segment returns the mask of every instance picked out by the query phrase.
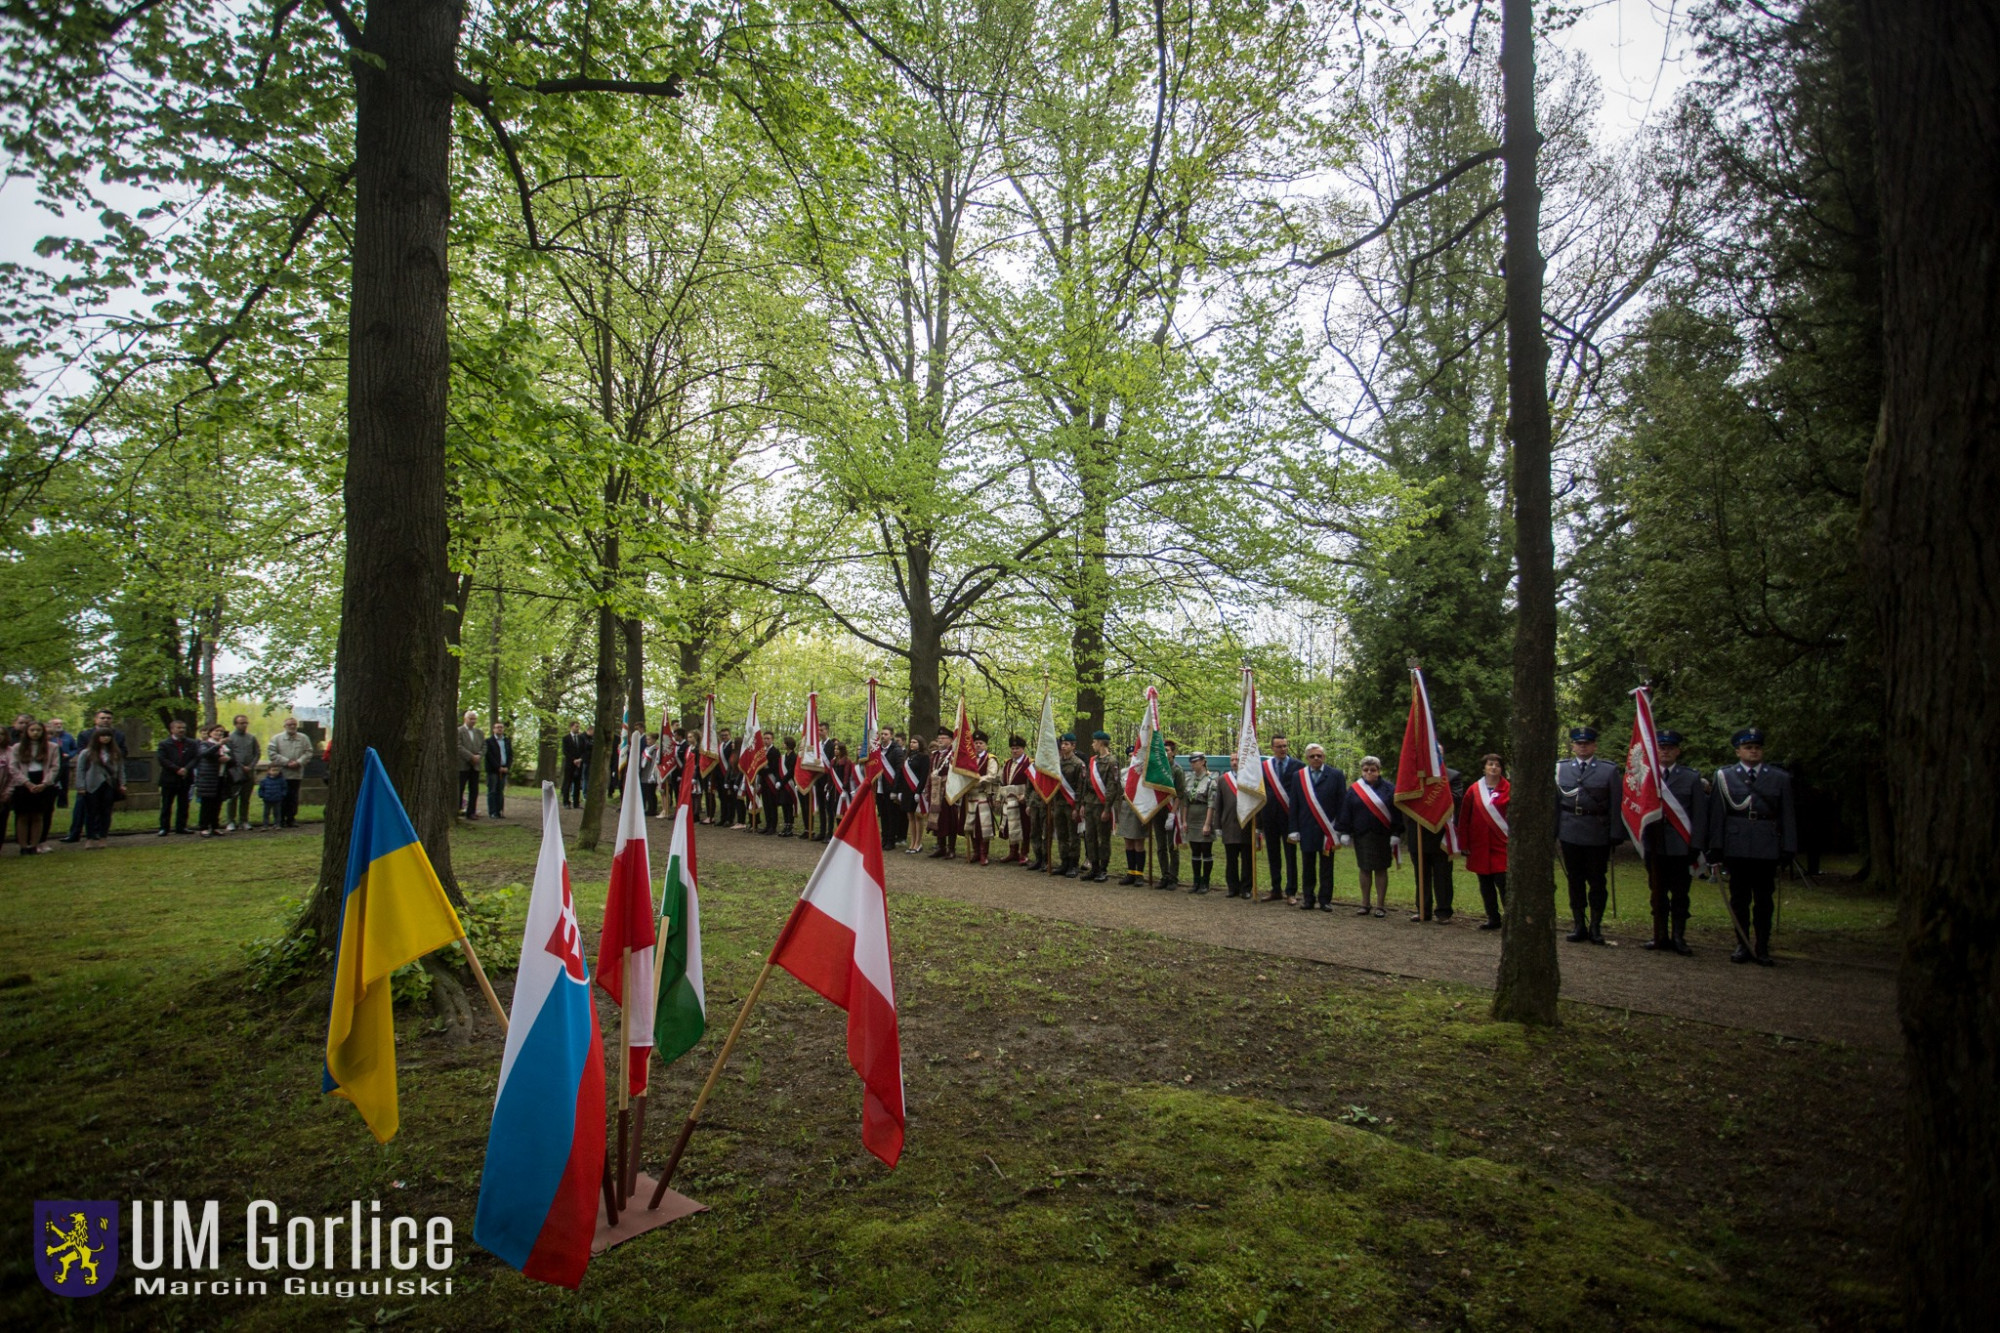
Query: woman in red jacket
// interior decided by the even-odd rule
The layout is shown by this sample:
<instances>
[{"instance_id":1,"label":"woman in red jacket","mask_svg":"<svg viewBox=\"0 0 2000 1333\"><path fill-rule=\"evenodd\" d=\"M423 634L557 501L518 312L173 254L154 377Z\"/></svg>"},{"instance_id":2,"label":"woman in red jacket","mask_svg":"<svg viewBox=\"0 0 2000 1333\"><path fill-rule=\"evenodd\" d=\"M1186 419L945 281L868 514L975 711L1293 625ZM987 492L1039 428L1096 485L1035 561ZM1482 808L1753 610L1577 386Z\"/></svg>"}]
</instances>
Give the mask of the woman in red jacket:
<instances>
[{"instance_id":1,"label":"woman in red jacket","mask_svg":"<svg viewBox=\"0 0 2000 1333\"><path fill-rule=\"evenodd\" d=\"M1507 812L1511 786L1504 775L1504 762L1498 754L1488 754L1482 757L1482 777L1466 790L1457 822L1464 835L1467 870L1476 874L1487 918L1479 930L1500 930L1506 885L1508 835Z\"/></svg>"}]
</instances>

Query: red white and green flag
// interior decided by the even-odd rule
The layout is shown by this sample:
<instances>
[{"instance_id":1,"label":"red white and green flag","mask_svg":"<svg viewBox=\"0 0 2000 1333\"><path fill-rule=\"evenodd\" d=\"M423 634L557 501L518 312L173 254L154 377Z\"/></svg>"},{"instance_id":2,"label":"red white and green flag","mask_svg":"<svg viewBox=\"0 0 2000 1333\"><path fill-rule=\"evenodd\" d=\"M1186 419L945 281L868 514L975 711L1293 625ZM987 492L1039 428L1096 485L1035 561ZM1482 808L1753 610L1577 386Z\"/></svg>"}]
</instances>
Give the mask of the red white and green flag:
<instances>
[{"instance_id":1,"label":"red white and green flag","mask_svg":"<svg viewBox=\"0 0 2000 1333\"><path fill-rule=\"evenodd\" d=\"M653 1036L663 1066L693 1048L705 1033L706 1015L699 912L695 835L690 815L694 802L692 769L684 772L680 802L675 817L661 898L660 933L663 942L658 962L657 1003Z\"/></svg>"},{"instance_id":2,"label":"red white and green flag","mask_svg":"<svg viewBox=\"0 0 2000 1333\"><path fill-rule=\"evenodd\" d=\"M1167 754L1159 725L1157 687L1147 686L1146 705L1131 762L1128 766L1124 781L1126 796L1141 823L1149 822L1163 805L1162 794L1169 796L1174 792L1173 766Z\"/></svg>"}]
</instances>

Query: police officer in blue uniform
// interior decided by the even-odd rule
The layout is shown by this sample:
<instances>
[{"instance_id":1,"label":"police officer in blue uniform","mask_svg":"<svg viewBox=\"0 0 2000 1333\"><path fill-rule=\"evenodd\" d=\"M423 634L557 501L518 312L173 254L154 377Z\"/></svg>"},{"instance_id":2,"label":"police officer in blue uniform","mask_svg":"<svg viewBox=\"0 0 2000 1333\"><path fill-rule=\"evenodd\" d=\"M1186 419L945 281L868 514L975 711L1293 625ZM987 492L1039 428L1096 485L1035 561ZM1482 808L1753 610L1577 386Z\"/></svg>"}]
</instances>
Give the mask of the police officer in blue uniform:
<instances>
[{"instance_id":1,"label":"police officer in blue uniform","mask_svg":"<svg viewBox=\"0 0 2000 1333\"><path fill-rule=\"evenodd\" d=\"M1670 794L1688 819L1689 837L1684 839L1665 815L1645 829L1644 851L1651 876L1653 937L1640 947L1650 950L1668 950L1687 957L1693 952L1684 939L1690 908L1690 892L1694 859L1703 846L1707 815L1707 792L1699 773L1680 761L1684 738L1676 731L1661 729L1655 737L1662 770L1658 778L1662 794Z\"/></svg>"},{"instance_id":2,"label":"police officer in blue uniform","mask_svg":"<svg viewBox=\"0 0 2000 1333\"><path fill-rule=\"evenodd\" d=\"M1773 966L1769 950L1777 871L1797 850L1796 808L1789 774L1764 762L1764 732L1753 727L1738 732L1732 739L1739 762L1717 770L1709 803L1709 820L1705 832L1709 860L1727 865L1731 906L1740 939L1730 961ZM1747 923L1755 942L1741 937Z\"/></svg>"},{"instance_id":3,"label":"police officer in blue uniform","mask_svg":"<svg viewBox=\"0 0 2000 1333\"><path fill-rule=\"evenodd\" d=\"M1567 941L1605 944L1601 924L1608 898L1608 873L1611 850L1626 836L1620 812L1621 771L1616 764L1596 757L1598 732L1586 725L1571 729L1572 757L1559 762L1557 775L1558 807L1557 827L1574 925Z\"/></svg>"}]
</instances>

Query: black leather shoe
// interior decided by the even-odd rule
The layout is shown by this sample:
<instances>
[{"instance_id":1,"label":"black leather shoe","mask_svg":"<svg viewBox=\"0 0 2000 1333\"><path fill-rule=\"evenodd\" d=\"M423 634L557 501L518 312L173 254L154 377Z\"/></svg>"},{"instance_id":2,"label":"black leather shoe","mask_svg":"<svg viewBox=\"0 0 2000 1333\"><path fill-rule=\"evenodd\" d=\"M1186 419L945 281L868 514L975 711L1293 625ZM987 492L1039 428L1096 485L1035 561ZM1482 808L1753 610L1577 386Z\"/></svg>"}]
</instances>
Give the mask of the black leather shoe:
<instances>
[{"instance_id":1,"label":"black leather shoe","mask_svg":"<svg viewBox=\"0 0 2000 1333\"><path fill-rule=\"evenodd\" d=\"M1593 924L1590 931L1590 942L1596 945L1602 946L1608 944L1599 925Z\"/></svg>"},{"instance_id":2,"label":"black leather shoe","mask_svg":"<svg viewBox=\"0 0 2000 1333\"><path fill-rule=\"evenodd\" d=\"M1104 883L1108 881L1108 873L1104 872L1099 873L1090 877L1091 882L1100 883Z\"/></svg>"},{"instance_id":3,"label":"black leather shoe","mask_svg":"<svg viewBox=\"0 0 2000 1333\"><path fill-rule=\"evenodd\" d=\"M1664 939L1656 937L1641 942L1640 947L1648 951L1659 951L1666 950L1671 947Z\"/></svg>"},{"instance_id":4,"label":"black leather shoe","mask_svg":"<svg viewBox=\"0 0 2000 1333\"><path fill-rule=\"evenodd\" d=\"M1038 858L1027 863L1025 867L1029 872L1033 873L1040 872L1046 869L1045 863Z\"/></svg>"},{"instance_id":5,"label":"black leather shoe","mask_svg":"<svg viewBox=\"0 0 2000 1333\"><path fill-rule=\"evenodd\" d=\"M1754 961L1754 955L1748 947L1740 943L1730 956L1730 962L1739 964L1748 963Z\"/></svg>"},{"instance_id":6,"label":"black leather shoe","mask_svg":"<svg viewBox=\"0 0 2000 1333\"><path fill-rule=\"evenodd\" d=\"M1775 963L1769 951L1768 946L1760 946L1754 952L1752 961L1757 965L1765 967L1774 967Z\"/></svg>"},{"instance_id":7,"label":"black leather shoe","mask_svg":"<svg viewBox=\"0 0 2000 1333\"><path fill-rule=\"evenodd\" d=\"M1497 919L1488 919L1480 924L1477 928L1482 931L1488 931L1499 930L1503 928L1503 922Z\"/></svg>"},{"instance_id":8,"label":"black leather shoe","mask_svg":"<svg viewBox=\"0 0 2000 1333\"><path fill-rule=\"evenodd\" d=\"M1330 913L1332 910L1332 906L1330 902L1326 902L1318 904L1317 910Z\"/></svg>"},{"instance_id":9,"label":"black leather shoe","mask_svg":"<svg viewBox=\"0 0 2000 1333\"><path fill-rule=\"evenodd\" d=\"M1694 952L1686 942L1683 935L1677 934L1672 937L1670 946L1673 952L1681 956L1691 956Z\"/></svg>"},{"instance_id":10,"label":"black leather shoe","mask_svg":"<svg viewBox=\"0 0 2000 1333\"><path fill-rule=\"evenodd\" d=\"M1065 865L1060 872L1061 877L1071 879L1075 879L1079 877L1079 870L1076 866L1070 865Z\"/></svg>"},{"instance_id":11,"label":"black leather shoe","mask_svg":"<svg viewBox=\"0 0 2000 1333\"><path fill-rule=\"evenodd\" d=\"M1591 938L1590 931L1586 924L1579 918L1575 923L1575 928L1565 936L1566 942L1590 942Z\"/></svg>"}]
</instances>

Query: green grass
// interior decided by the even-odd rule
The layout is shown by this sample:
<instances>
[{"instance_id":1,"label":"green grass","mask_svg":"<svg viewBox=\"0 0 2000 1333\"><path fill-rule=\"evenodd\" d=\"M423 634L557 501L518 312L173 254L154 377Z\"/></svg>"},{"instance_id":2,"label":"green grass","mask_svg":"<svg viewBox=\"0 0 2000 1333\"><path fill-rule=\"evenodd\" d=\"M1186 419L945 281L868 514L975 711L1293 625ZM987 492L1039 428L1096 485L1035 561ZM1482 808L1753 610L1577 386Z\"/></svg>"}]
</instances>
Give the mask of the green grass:
<instances>
[{"instance_id":1,"label":"green grass","mask_svg":"<svg viewBox=\"0 0 2000 1333\"><path fill-rule=\"evenodd\" d=\"M399 1024L403 1133L378 1147L348 1105L317 1093L325 1000L318 985L275 996L246 990L242 942L278 933L317 867L312 836L134 843L103 853L0 862L0 1116L14 1131L0 1174L17 1217L33 1197L222 1199L226 1276L244 1276L239 1226L246 1199L274 1198L288 1214L322 1215L377 1197L388 1211L454 1217L459 1252L449 1301L228 1300L193 1303L132 1295L129 1264L109 1296L68 1304L42 1293L21 1247L0 1256L0 1321L25 1328L69 1320L138 1327L532 1327L1047 1329L1748 1328L1887 1324L1886 1234L1895 1206L1893 1059L1570 1005L1562 1029L1540 1033L1486 1021L1481 993L898 895L891 904L911 1122L905 1161L890 1173L860 1149L857 1081L845 1065L842 1017L785 977L771 984L692 1148L679 1185L713 1210L600 1256L578 1295L530 1284L470 1244L471 1224L497 1067L497 1034L455 1047L421 1008ZM659 1074L652 1152L660 1153L799 886L799 876L730 867L719 842L702 864L712 1035L697 1053ZM524 882L535 846L526 829L460 829L453 860L468 888ZM587 937L594 942L608 854L572 862ZM516 932L526 896L506 900Z\"/></svg>"}]
</instances>

